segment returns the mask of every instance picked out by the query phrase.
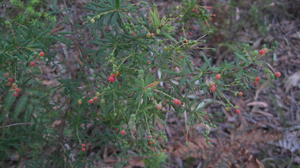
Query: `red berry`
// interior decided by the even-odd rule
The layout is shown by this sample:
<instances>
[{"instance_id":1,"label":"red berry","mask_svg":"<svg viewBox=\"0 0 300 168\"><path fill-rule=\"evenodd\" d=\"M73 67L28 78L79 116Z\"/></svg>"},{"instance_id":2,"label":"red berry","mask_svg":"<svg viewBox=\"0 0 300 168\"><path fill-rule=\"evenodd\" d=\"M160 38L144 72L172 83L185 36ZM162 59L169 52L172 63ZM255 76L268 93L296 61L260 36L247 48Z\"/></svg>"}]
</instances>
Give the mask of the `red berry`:
<instances>
[{"instance_id":1,"label":"red berry","mask_svg":"<svg viewBox=\"0 0 300 168\"><path fill-rule=\"evenodd\" d=\"M86 144L81 144L82 148L85 148L86 146Z\"/></svg>"},{"instance_id":2,"label":"red berry","mask_svg":"<svg viewBox=\"0 0 300 168\"><path fill-rule=\"evenodd\" d=\"M121 130L120 133L123 137L126 133L126 131L125 130Z\"/></svg>"},{"instance_id":3,"label":"red berry","mask_svg":"<svg viewBox=\"0 0 300 168\"><path fill-rule=\"evenodd\" d=\"M94 100L93 99L89 99L88 102L90 104L94 103Z\"/></svg>"},{"instance_id":4,"label":"red berry","mask_svg":"<svg viewBox=\"0 0 300 168\"><path fill-rule=\"evenodd\" d=\"M36 62L35 61L31 61L29 64L29 66L33 67L36 66Z\"/></svg>"},{"instance_id":5,"label":"red berry","mask_svg":"<svg viewBox=\"0 0 300 168\"><path fill-rule=\"evenodd\" d=\"M43 57L45 54L42 50L39 54L40 57Z\"/></svg>"},{"instance_id":6,"label":"red berry","mask_svg":"<svg viewBox=\"0 0 300 168\"><path fill-rule=\"evenodd\" d=\"M238 114L242 113L241 112L239 109L235 109L235 113Z\"/></svg>"},{"instance_id":7,"label":"red berry","mask_svg":"<svg viewBox=\"0 0 300 168\"><path fill-rule=\"evenodd\" d=\"M281 76L281 72L275 72L274 75L276 78L280 78Z\"/></svg>"},{"instance_id":8,"label":"red berry","mask_svg":"<svg viewBox=\"0 0 300 168\"><path fill-rule=\"evenodd\" d=\"M13 96L18 97L19 95L19 93L15 92L14 91Z\"/></svg>"},{"instance_id":9,"label":"red berry","mask_svg":"<svg viewBox=\"0 0 300 168\"><path fill-rule=\"evenodd\" d=\"M15 88L15 92L18 93L22 92L21 91L21 89L19 88Z\"/></svg>"},{"instance_id":10,"label":"red berry","mask_svg":"<svg viewBox=\"0 0 300 168\"><path fill-rule=\"evenodd\" d=\"M111 74L113 75L111 75L106 79L111 83L115 82L116 78L115 80L115 75Z\"/></svg>"},{"instance_id":11,"label":"red berry","mask_svg":"<svg viewBox=\"0 0 300 168\"><path fill-rule=\"evenodd\" d=\"M83 147L81 148L82 152L85 152L87 150L85 149L87 148Z\"/></svg>"},{"instance_id":12,"label":"red berry","mask_svg":"<svg viewBox=\"0 0 300 168\"><path fill-rule=\"evenodd\" d=\"M98 97L96 95L93 99L93 101L99 100L98 99Z\"/></svg>"},{"instance_id":13,"label":"red berry","mask_svg":"<svg viewBox=\"0 0 300 168\"><path fill-rule=\"evenodd\" d=\"M262 55L263 55L267 52L263 49L261 49L260 51L259 49L259 54Z\"/></svg>"},{"instance_id":14,"label":"red berry","mask_svg":"<svg viewBox=\"0 0 300 168\"><path fill-rule=\"evenodd\" d=\"M181 105L182 103L180 100L175 98L175 99L172 100L173 103L177 105Z\"/></svg>"},{"instance_id":15,"label":"red berry","mask_svg":"<svg viewBox=\"0 0 300 168\"><path fill-rule=\"evenodd\" d=\"M220 80L221 78L221 74L216 74L215 78L216 80Z\"/></svg>"},{"instance_id":16,"label":"red berry","mask_svg":"<svg viewBox=\"0 0 300 168\"><path fill-rule=\"evenodd\" d=\"M209 89L211 92L215 92L217 88L216 84L211 84L209 88Z\"/></svg>"},{"instance_id":17,"label":"red berry","mask_svg":"<svg viewBox=\"0 0 300 168\"><path fill-rule=\"evenodd\" d=\"M261 78L260 77L256 77L255 80L257 82L259 82Z\"/></svg>"},{"instance_id":18,"label":"red berry","mask_svg":"<svg viewBox=\"0 0 300 168\"><path fill-rule=\"evenodd\" d=\"M14 81L14 78L8 78L7 81L11 83L15 82Z\"/></svg>"}]
</instances>

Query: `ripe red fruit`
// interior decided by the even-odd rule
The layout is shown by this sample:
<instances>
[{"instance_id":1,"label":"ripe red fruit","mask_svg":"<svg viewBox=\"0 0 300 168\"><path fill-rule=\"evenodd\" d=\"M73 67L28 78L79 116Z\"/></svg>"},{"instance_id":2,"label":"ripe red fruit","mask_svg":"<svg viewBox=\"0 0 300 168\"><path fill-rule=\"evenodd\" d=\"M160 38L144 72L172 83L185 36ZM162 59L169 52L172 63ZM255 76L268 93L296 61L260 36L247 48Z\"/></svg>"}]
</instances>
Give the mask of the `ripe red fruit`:
<instances>
[{"instance_id":1,"label":"ripe red fruit","mask_svg":"<svg viewBox=\"0 0 300 168\"><path fill-rule=\"evenodd\" d=\"M242 113L241 112L239 109L235 109L235 113L238 114Z\"/></svg>"},{"instance_id":2,"label":"ripe red fruit","mask_svg":"<svg viewBox=\"0 0 300 168\"><path fill-rule=\"evenodd\" d=\"M123 137L126 133L126 131L125 130L121 130L120 133Z\"/></svg>"},{"instance_id":3,"label":"ripe red fruit","mask_svg":"<svg viewBox=\"0 0 300 168\"><path fill-rule=\"evenodd\" d=\"M15 88L15 92L18 93L22 92L21 91L21 89L19 88Z\"/></svg>"},{"instance_id":4,"label":"ripe red fruit","mask_svg":"<svg viewBox=\"0 0 300 168\"><path fill-rule=\"evenodd\" d=\"M220 80L221 78L221 74L216 74L215 78L216 80Z\"/></svg>"},{"instance_id":5,"label":"ripe red fruit","mask_svg":"<svg viewBox=\"0 0 300 168\"><path fill-rule=\"evenodd\" d=\"M217 88L216 84L211 84L209 88L209 89L211 92L215 92Z\"/></svg>"},{"instance_id":6,"label":"ripe red fruit","mask_svg":"<svg viewBox=\"0 0 300 168\"><path fill-rule=\"evenodd\" d=\"M111 83L115 82L116 78L115 80L115 74L110 75L107 79L110 83Z\"/></svg>"},{"instance_id":7,"label":"ripe red fruit","mask_svg":"<svg viewBox=\"0 0 300 168\"><path fill-rule=\"evenodd\" d=\"M256 77L255 80L257 82L259 82L261 78L260 77Z\"/></svg>"},{"instance_id":8,"label":"ripe red fruit","mask_svg":"<svg viewBox=\"0 0 300 168\"><path fill-rule=\"evenodd\" d=\"M42 50L39 54L40 57L43 57L45 54Z\"/></svg>"},{"instance_id":9,"label":"ripe red fruit","mask_svg":"<svg viewBox=\"0 0 300 168\"><path fill-rule=\"evenodd\" d=\"M172 100L173 103L177 105L181 105L182 103L180 100L175 98L175 99Z\"/></svg>"},{"instance_id":10,"label":"ripe red fruit","mask_svg":"<svg viewBox=\"0 0 300 168\"><path fill-rule=\"evenodd\" d=\"M86 146L86 144L81 144L82 148L85 148Z\"/></svg>"},{"instance_id":11,"label":"ripe red fruit","mask_svg":"<svg viewBox=\"0 0 300 168\"><path fill-rule=\"evenodd\" d=\"M7 81L11 83L15 82L14 81L14 78L8 78Z\"/></svg>"},{"instance_id":12,"label":"ripe red fruit","mask_svg":"<svg viewBox=\"0 0 300 168\"><path fill-rule=\"evenodd\" d=\"M259 54L262 55L263 55L267 52L263 49L261 49L260 51L259 49Z\"/></svg>"},{"instance_id":13,"label":"ripe red fruit","mask_svg":"<svg viewBox=\"0 0 300 168\"><path fill-rule=\"evenodd\" d=\"M280 78L281 76L281 72L275 72L274 75L276 78Z\"/></svg>"},{"instance_id":14,"label":"ripe red fruit","mask_svg":"<svg viewBox=\"0 0 300 168\"><path fill-rule=\"evenodd\" d=\"M94 103L94 100L93 99L89 99L88 102L90 104Z\"/></svg>"},{"instance_id":15,"label":"ripe red fruit","mask_svg":"<svg viewBox=\"0 0 300 168\"><path fill-rule=\"evenodd\" d=\"M36 66L36 62L35 61L31 61L29 64L29 66L33 67Z\"/></svg>"},{"instance_id":16,"label":"ripe red fruit","mask_svg":"<svg viewBox=\"0 0 300 168\"><path fill-rule=\"evenodd\" d=\"M85 149L87 148L83 147L81 148L82 152L85 152L87 150Z\"/></svg>"}]
</instances>

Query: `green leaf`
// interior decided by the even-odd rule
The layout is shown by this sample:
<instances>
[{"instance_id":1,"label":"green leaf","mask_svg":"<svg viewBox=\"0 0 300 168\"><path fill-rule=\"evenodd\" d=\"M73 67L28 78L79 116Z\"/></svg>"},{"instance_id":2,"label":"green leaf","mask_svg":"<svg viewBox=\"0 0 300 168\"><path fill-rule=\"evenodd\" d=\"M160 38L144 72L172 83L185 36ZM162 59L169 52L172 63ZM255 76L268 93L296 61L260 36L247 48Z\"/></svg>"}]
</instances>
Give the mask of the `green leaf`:
<instances>
[{"instance_id":1,"label":"green leaf","mask_svg":"<svg viewBox=\"0 0 300 168\"><path fill-rule=\"evenodd\" d=\"M17 119L20 113L26 109L26 107L28 100L28 95L23 95L23 97L22 95L20 99L19 99L15 108L15 111L13 117L15 119Z\"/></svg>"},{"instance_id":2,"label":"green leaf","mask_svg":"<svg viewBox=\"0 0 300 168\"><path fill-rule=\"evenodd\" d=\"M9 110L13 104L15 102L16 98L17 97L13 96L12 92L9 92L6 96L4 103L4 108L6 111L10 111Z\"/></svg>"}]
</instances>

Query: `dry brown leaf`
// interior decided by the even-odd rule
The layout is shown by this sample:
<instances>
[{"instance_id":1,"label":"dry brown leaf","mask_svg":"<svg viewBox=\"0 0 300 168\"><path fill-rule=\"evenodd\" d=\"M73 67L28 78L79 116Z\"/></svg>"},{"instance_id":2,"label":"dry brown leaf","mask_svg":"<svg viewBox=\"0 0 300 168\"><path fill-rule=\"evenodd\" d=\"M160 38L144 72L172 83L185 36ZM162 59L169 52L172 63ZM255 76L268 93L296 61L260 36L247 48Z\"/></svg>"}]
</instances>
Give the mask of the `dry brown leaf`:
<instances>
[{"instance_id":1,"label":"dry brown leaf","mask_svg":"<svg viewBox=\"0 0 300 168\"><path fill-rule=\"evenodd\" d=\"M141 167L145 167L143 159L144 161L144 158L140 157L133 157L132 159L128 161L128 165L125 167L123 168L128 168Z\"/></svg>"},{"instance_id":2,"label":"dry brown leaf","mask_svg":"<svg viewBox=\"0 0 300 168\"><path fill-rule=\"evenodd\" d=\"M249 161L247 162L246 167L247 168L264 168L264 165L257 159L251 155L250 157L251 157Z\"/></svg>"},{"instance_id":3,"label":"dry brown leaf","mask_svg":"<svg viewBox=\"0 0 300 168\"><path fill-rule=\"evenodd\" d=\"M56 127L60 126L61 125L63 121L61 120L56 120L52 123L51 127L55 128Z\"/></svg>"},{"instance_id":4,"label":"dry brown leaf","mask_svg":"<svg viewBox=\"0 0 300 168\"><path fill-rule=\"evenodd\" d=\"M295 73L289 77L288 78L286 82L285 83L285 87L286 91L288 91L293 87L300 87L300 71L299 71Z\"/></svg>"},{"instance_id":5,"label":"dry brown leaf","mask_svg":"<svg viewBox=\"0 0 300 168\"><path fill-rule=\"evenodd\" d=\"M48 86L53 86L51 87L55 86L54 87L59 85L60 83L56 80L44 80L43 79L42 84Z\"/></svg>"},{"instance_id":6,"label":"dry brown leaf","mask_svg":"<svg viewBox=\"0 0 300 168\"><path fill-rule=\"evenodd\" d=\"M110 157L106 157L102 160L104 160L104 163L109 164L113 164L118 162L120 160L118 158L113 156L108 156Z\"/></svg>"},{"instance_id":7,"label":"dry brown leaf","mask_svg":"<svg viewBox=\"0 0 300 168\"><path fill-rule=\"evenodd\" d=\"M268 104L264 102L258 101L253 101L255 102L248 103L247 106L256 106L266 108L268 107Z\"/></svg>"}]
</instances>

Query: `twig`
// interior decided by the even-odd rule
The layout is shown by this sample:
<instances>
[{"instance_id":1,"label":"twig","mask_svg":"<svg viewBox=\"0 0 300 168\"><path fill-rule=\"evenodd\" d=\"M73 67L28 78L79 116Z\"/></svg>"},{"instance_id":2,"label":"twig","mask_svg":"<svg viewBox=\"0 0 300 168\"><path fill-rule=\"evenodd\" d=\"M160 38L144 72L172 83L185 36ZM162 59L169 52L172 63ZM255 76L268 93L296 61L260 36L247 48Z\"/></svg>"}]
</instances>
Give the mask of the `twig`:
<instances>
[{"instance_id":1,"label":"twig","mask_svg":"<svg viewBox=\"0 0 300 168\"><path fill-rule=\"evenodd\" d=\"M16 123L4 126L1 126L0 129L2 128L6 128L14 126L27 125L32 125L32 123L30 122L26 122L28 123Z\"/></svg>"}]
</instances>

